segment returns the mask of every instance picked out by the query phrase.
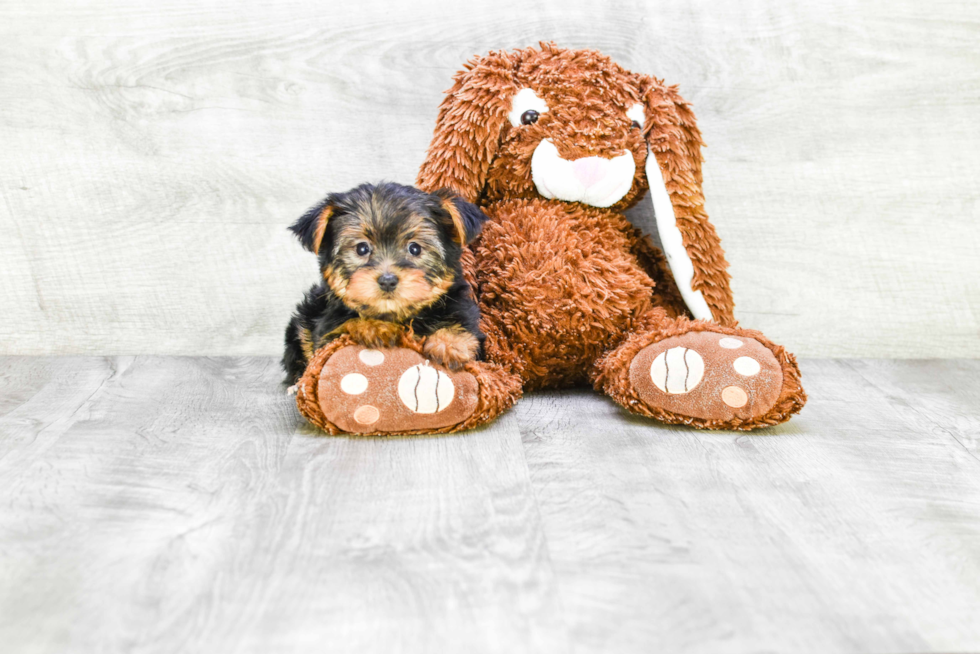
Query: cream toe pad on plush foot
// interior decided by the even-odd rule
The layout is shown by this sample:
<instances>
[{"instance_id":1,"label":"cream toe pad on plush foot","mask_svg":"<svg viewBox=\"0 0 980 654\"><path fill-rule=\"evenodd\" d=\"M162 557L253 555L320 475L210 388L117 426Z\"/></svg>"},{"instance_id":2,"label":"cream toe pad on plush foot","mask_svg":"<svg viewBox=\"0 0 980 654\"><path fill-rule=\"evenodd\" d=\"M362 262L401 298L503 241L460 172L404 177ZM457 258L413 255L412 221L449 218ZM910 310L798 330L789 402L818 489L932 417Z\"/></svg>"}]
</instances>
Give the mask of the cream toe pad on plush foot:
<instances>
[{"instance_id":1,"label":"cream toe pad on plush foot","mask_svg":"<svg viewBox=\"0 0 980 654\"><path fill-rule=\"evenodd\" d=\"M782 372L779 364L772 352L754 339L703 331L684 334L647 346L634 357L630 369L630 380L636 392L649 407L662 409L678 415L711 420L726 421L734 419L746 420L764 415L775 404L782 386Z\"/></svg>"},{"instance_id":2,"label":"cream toe pad on plush foot","mask_svg":"<svg viewBox=\"0 0 980 654\"><path fill-rule=\"evenodd\" d=\"M381 349L365 349L358 345L340 348L323 366L318 383L319 402L326 418L342 430L353 433L394 433L444 428L462 422L474 412L478 399L478 384L474 376L467 372L451 372L441 366L434 365L415 351L403 348Z\"/></svg>"}]
</instances>

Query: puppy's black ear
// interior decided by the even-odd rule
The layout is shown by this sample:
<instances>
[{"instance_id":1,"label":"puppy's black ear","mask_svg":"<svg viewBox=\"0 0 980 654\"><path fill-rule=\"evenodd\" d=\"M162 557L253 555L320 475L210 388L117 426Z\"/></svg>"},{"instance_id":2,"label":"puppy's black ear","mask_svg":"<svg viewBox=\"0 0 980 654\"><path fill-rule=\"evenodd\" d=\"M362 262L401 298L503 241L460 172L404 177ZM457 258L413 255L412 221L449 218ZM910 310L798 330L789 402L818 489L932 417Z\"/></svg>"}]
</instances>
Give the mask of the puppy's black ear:
<instances>
[{"instance_id":1,"label":"puppy's black ear","mask_svg":"<svg viewBox=\"0 0 980 654\"><path fill-rule=\"evenodd\" d=\"M334 207L332 203L332 195L328 197L310 209L289 228L294 233L305 248L315 254L319 253L326 231L328 222L334 211Z\"/></svg>"},{"instance_id":2,"label":"puppy's black ear","mask_svg":"<svg viewBox=\"0 0 980 654\"><path fill-rule=\"evenodd\" d=\"M461 245L465 245L473 241L479 234L488 218L477 206L461 198L451 191L440 189L434 193L440 198L443 209L449 214L452 220L455 232L455 241Z\"/></svg>"}]
</instances>

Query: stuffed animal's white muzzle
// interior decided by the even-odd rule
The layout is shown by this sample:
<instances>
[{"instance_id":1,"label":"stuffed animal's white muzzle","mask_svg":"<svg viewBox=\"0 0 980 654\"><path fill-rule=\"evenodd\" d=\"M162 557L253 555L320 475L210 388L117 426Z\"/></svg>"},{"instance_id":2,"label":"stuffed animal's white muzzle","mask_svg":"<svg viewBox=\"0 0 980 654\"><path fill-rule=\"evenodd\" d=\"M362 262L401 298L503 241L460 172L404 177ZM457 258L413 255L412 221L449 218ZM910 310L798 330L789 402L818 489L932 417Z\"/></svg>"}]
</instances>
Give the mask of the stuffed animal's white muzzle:
<instances>
[{"instance_id":1,"label":"stuffed animal's white muzzle","mask_svg":"<svg viewBox=\"0 0 980 654\"><path fill-rule=\"evenodd\" d=\"M532 155L531 166L532 178L539 193L545 198L584 203L593 206L605 208L613 205L625 196L631 188L636 169L632 154L628 152L609 159L593 156L570 160L562 159L551 139L544 139L539 144Z\"/></svg>"}]
</instances>

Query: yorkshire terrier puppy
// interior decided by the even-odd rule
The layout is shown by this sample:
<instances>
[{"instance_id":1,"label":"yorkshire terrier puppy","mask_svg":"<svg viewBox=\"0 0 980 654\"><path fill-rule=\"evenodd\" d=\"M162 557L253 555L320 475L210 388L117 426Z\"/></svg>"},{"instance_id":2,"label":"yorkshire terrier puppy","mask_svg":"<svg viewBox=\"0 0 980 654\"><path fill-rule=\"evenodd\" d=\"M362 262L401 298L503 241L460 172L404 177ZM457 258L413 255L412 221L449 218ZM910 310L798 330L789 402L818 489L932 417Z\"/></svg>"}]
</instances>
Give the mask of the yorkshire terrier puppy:
<instances>
[{"instance_id":1,"label":"yorkshire terrier puppy","mask_svg":"<svg viewBox=\"0 0 980 654\"><path fill-rule=\"evenodd\" d=\"M449 192L426 193L412 187L391 183L364 184L344 193L329 195L290 227L304 247L318 256L322 280L307 292L286 329L283 361L287 384L294 385L303 374L314 352L332 339L346 333L363 346L374 348L394 346L405 325L410 325L416 336L424 337L423 352L428 359L454 370L470 361L481 358L485 337L479 329L480 312L468 283L463 278L460 258L463 247L477 236L487 218L480 209Z\"/></svg>"}]
</instances>

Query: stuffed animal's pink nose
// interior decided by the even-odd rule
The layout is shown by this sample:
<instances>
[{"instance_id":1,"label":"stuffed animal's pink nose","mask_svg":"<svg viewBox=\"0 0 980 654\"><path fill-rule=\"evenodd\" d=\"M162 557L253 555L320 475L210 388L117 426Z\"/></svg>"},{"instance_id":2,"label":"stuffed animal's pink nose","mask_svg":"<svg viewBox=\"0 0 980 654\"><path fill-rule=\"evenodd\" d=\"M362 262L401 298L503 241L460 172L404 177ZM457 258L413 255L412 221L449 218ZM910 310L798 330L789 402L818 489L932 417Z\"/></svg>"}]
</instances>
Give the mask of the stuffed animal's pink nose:
<instances>
[{"instance_id":1,"label":"stuffed animal's pink nose","mask_svg":"<svg viewBox=\"0 0 980 654\"><path fill-rule=\"evenodd\" d=\"M572 162L572 168L576 178L587 188L597 183L605 177L609 168L609 160L598 157L592 156L577 159Z\"/></svg>"}]
</instances>

